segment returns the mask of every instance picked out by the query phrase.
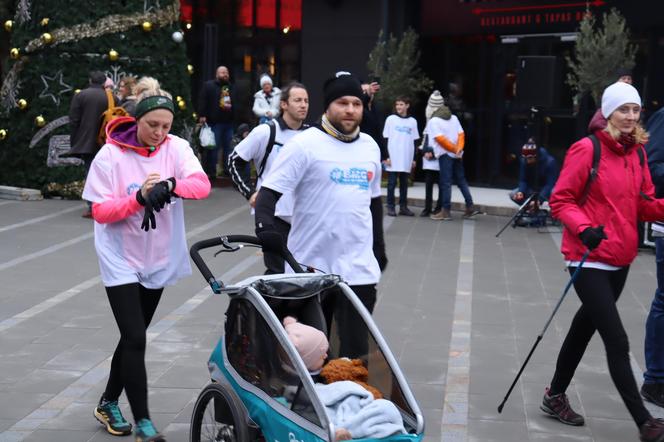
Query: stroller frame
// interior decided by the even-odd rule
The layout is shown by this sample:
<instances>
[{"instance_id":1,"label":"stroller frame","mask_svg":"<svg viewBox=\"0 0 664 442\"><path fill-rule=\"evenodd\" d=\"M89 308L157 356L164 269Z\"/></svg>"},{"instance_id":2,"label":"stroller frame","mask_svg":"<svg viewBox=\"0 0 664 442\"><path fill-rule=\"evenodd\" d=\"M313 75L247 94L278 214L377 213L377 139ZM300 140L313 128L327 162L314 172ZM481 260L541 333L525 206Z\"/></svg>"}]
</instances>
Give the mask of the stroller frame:
<instances>
[{"instance_id":1,"label":"stroller frame","mask_svg":"<svg viewBox=\"0 0 664 442\"><path fill-rule=\"evenodd\" d=\"M251 410L256 407L258 401L268 406L289 429L288 438L292 441L335 441L335 426L329 421L324 406L315 392L313 380L294 346L288 338L280 321L265 298L272 295L259 292L258 286L271 283L290 282L294 283L320 280L328 284L320 289L294 299L318 298L315 302L320 302L320 291L336 287L340 289L338 296L344 296L350 301L361 317L383 356L413 416L403 409L401 414L408 427L415 429L415 434L400 435L399 440L419 440L424 431L424 418L402 372L395 358L373 320L369 312L348 285L339 276L333 275L292 274L252 276L232 286L226 286L212 277L210 272L198 253L199 249L220 245L227 249L234 251L240 249L229 245L233 242L245 242L251 244L259 244L258 238L242 236L217 237L197 243L191 248L192 258L216 294L227 293L231 299L245 299L253 305L258 313L265 321L292 362L300 382L300 387L305 391L320 422L320 427L286 407L257 386L252 384L241 376L230 363L226 349L226 338L225 333L218 341L208 363L212 382L230 388L243 407L247 426L261 428L260 417L252 416ZM298 269L297 264L288 252L287 259L293 268Z\"/></svg>"}]
</instances>

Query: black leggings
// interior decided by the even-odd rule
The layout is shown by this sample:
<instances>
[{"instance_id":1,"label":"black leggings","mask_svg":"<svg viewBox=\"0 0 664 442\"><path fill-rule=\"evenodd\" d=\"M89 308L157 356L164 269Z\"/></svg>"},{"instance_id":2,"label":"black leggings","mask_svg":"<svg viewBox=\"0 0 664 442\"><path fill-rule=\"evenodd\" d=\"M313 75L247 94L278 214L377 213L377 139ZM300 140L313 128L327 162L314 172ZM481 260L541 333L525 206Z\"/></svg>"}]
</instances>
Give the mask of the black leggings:
<instances>
[{"instance_id":1,"label":"black leggings","mask_svg":"<svg viewBox=\"0 0 664 442\"><path fill-rule=\"evenodd\" d=\"M132 283L113 287L106 287L107 294L121 337L113 356L109 378L104 395L107 400L117 400L124 388L126 393L135 421L145 418L149 418L147 399L147 377L145 365L146 331L151 321L160 299L163 289L148 289L137 283Z\"/></svg>"},{"instance_id":2,"label":"black leggings","mask_svg":"<svg viewBox=\"0 0 664 442\"><path fill-rule=\"evenodd\" d=\"M591 268L582 268L574 284L575 289L582 303L572 322L570 329L564 341L557 360L556 369L551 385L551 395L565 392L593 334L598 331L604 344L611 378L636 424L640 427L651 415L644 406L634 378L630 363L628 339L620 318L616 303L623 289L630 267L624 267L616 271L610 271ZM569 267L572 274L576 267Z\"/></svg>"},{"instance_id":3,"label":"black leggings","mask_svg":"<svg viewBox=\"0 0 664 442\"><path fill-rule=\"evenodd\" d=\"M333 292L323 300L322 305L329 331L333 316L337 326L337 332L340 340L339 357L358 358L366 358L368 351L368 330L363 321L360 315L349 300L341 293ZM370 313L372 313L376 302L377 295L376 284L371 284L367 285L356 285L350 287Z\"/></svg>"}]
</instances>

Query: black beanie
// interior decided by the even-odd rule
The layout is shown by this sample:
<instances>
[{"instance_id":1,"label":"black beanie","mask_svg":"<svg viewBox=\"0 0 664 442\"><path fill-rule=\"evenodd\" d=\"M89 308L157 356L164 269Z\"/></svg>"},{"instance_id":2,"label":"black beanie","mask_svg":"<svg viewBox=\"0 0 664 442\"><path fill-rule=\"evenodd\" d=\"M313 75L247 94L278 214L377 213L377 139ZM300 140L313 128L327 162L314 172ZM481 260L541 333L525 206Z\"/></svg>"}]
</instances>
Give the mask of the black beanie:
<instances>
[{"instance_id":1,"label":"black beanie","mask_svg":"<svg viewBox=\"0 0 664 442\"><path fill-rule=\"evenodd\" d=\"M324 99L324 109L327 109L330 103L343 96L354 96L362 100L363 96L363 93L361 85L358 79L348 72L341 71L336 73L333 77L329 79L325 82L323 87Z\"/></svg>"}]
</instances>

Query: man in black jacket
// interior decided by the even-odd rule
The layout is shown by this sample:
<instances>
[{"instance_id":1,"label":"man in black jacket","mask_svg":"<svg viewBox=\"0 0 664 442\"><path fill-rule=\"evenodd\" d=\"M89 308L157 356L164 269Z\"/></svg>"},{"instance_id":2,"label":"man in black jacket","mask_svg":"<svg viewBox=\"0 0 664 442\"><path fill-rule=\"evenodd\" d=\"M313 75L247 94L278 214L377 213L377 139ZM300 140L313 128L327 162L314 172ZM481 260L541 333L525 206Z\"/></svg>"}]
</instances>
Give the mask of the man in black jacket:
<instances>
[{"instance_id":1,"label":"man in black jacket","mask_svg":"<svg viewBox=\"0 0 664 442\"><path fill-rule=\"evenodd\" d=\"M108 106L108 100L103 86L106 80L105 74L99 71L92 71L89 75L89 86L74 96L71 102L69 114L70 126L70 136L71 148L68 155L83 159L86 175L95 156L101 146L96 142L101 123L101 116ZM90 202L82 217L91 218Z\"/></svg>"},{"instance_id":2,"label":"man in black jacket","mask_svg":"<svg viewBox=\"0 0 664 442\"><path fill-rule=\"evenodd\" d=\"M655 222L652 226L655 238L656 252L656 266L657 286L649 314L646 322L645 351L646 372L644 374L644 383L641 389L642 396L647 400L659 406L664 408L664 223ZM646 148L651 177L656 190L656 198L664 197L664 107L650 117L647 128L650 135Z\"/></svg>"},{"instance_id":3,"label":"man in black jacket","mask_svg":"<svg viewBox=\"0 0 664 442\"><path fill-rule=\"evenodd\" d=\"M228 68L224 66L219 66L216 71L216 79L205 82L201 91L199 102L199 120L201 124L206 123L210 126L215 135L216 146L212 149L206 150L203 159L203 166L206 173L212 181L216 176L216 168L218 160L219 149L222 149L222 154L224 174L229 175L227 168L227 159L232 150L231 145L233 134L234 105L233 100L233 92Z\"/></svg>"}]
</instances>

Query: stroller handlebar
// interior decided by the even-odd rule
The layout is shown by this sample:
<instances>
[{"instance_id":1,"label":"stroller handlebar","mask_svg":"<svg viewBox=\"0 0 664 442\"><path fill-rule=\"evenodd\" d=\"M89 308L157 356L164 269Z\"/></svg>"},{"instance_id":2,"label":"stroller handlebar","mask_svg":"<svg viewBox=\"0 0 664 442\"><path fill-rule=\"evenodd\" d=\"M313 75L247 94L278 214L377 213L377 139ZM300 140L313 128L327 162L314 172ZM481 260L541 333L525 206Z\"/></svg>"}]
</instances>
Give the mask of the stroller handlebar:
<instances>
[{"instance_id":1,"label":"stroller handlebar","mask_svg":"<svg viewBox=\"0 0 664 442\"><path fill-rule=\"evenodd\" d=\"M217 280L213 275L206 263L200 255L199 251L205 249L221 245L228 251L238 251L242 246L230 246L234 243L242 243L262 246L261 240L254 236L246 235L226 235L203 240L197 242L192 245L190 249L190 255L195 264L203 276L210 285L214 293L220 293L224 285L223 281ZM284 247L280 254L296 273L303 273L305 272L286 247Z\"/></svg>"}]
</instances>

